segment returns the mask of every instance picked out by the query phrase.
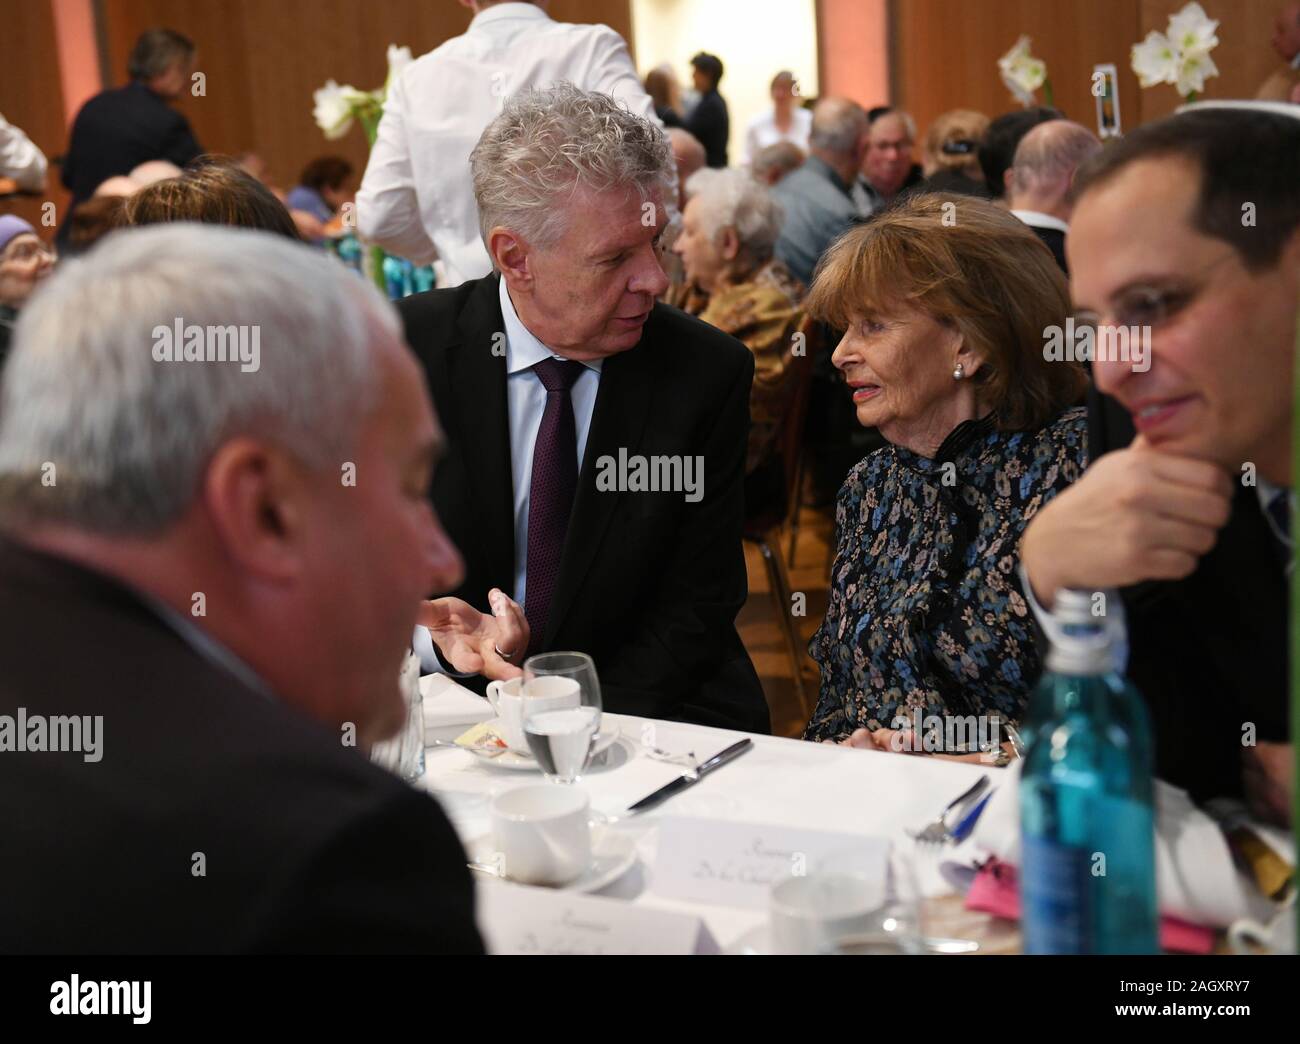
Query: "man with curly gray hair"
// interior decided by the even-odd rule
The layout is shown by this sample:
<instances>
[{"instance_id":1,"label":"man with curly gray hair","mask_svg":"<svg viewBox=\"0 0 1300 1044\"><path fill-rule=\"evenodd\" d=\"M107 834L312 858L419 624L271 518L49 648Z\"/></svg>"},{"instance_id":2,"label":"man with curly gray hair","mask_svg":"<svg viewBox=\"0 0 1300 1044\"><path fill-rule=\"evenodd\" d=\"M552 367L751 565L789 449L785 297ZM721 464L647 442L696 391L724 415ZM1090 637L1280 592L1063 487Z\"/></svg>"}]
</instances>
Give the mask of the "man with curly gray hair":
<instances>
[{"instance_id":1,"label":"man with curly gray hair","mask_svg":"<svg viewBox=\"0 0 1300 1044\"><path fill-rule=\"evenodd\" d=\"M769 729L767 704L733 622L747 594L742 544L743 485L753 358L738 341L656 300L667 286L658 251L674 180L672 154L662 130L605 95L562 84L516 95L484 132L470 157L480 229L495 272L484 278L409 298L399 304L409 342L422 360L451 448L433 485L432 502L466 561L466 580L456 594L469 605L482 605L495 586L524 604L530 632L528 647L499 650L514 664L543 649L575 649L591 654L599 670L606 710L756 731ZM442 650L425 643L426 666L439 667Z\"/></svg>"}]
</instances>

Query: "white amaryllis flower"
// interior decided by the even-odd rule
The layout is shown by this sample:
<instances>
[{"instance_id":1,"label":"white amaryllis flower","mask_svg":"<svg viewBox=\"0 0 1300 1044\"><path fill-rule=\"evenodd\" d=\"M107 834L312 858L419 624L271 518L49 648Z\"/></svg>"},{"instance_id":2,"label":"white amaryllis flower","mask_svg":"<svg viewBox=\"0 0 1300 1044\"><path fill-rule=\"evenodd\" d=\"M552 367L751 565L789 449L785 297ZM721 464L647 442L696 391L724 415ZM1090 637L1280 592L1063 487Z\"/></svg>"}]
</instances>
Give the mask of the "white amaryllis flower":
<instances>
[{"instance_id":1,"label":"white amaryllis flower","mask_svg":"<svg viewBox=\"0 0 1300 1044\"><path fill-rule=\"evenodd\" d=\"M1141 87L1146 88L1162 83L1176 83L1179 61L1178 52L1170 40L1162 33L1152 30L1141 43L1133 45L1131 52L1131 65L1139 80Z\"/></svg>"},{"instance_id":2,"label":"white amaryllis flower","mask_svg":"<svg viewBox=\"0 0 1300 1044\"><path fill-rule=\"evenodd\" d=\"M332 78L323 87L316 90L313 95L314 101L313 117L327 139L336 140L343 137L350 128L354 115L354 106L363 93L349 85L339 86Z\"/></svg>"},{"instance_id":3,"label":"white amaryllis flower","mask_svg":"<svg viewBox=\"0 0 1300 1044\"><path fill-rule=\"evenodd\" d=\"M997 61L1003 83L1008 89L1023 105L1028 106L1034 102L1034 92L1044 85L1046 78L1046 64L1030 54L1031 38L1023 34L1008 52Z\"/></svg>"},{"instance_id":4,"label":"white amaryllis flower","mask_svg":"<svg viewBox=\"0 0 1300 1044\"><path fill-rule=\"evenodd\" d=\"M1169 18L1167 33L1169 40L1183 56L1203 55L1219 43L1216 32L1219 21L1209 19L1206 13L1199 3L1191 2Z\"/></svg>"},{"instance_id":5,"label":"white amaryllis flower","mask_svg":"<svg viewBox=\"0 0 1300 1044\"><path fill-rule=\"evenodd\" d=\"M1182 55L1175 84L1178 92L1184 99L1195 93L1203 92L1206 79L1218 75L1218 68L1208 53L1192 53Z\"/></svg>"},{"instance_id":6,"label":"white amaryllis flower","mask_svg":"<svg viewBox=\"0 0 1300 1044\"><path fill-rule=\"evenodd\" d=\"M1206 79L1218 75L1218 69L1208 52L1219 43L1216 33L1218 22L1208 18L1199 3L1191 2L1169 18L1166 34L1151 31L1141 43L1134 45L1131 51L1131 64L1143 89L1162 83L1174 84L1184 98L1203 91Z\"/></svg>"},{"instance_id":7,"label":"white amaryllis flower","mask_svg":"<svg viewBox=\"0 0 1300 1044\"><path fill-rule=\"evenodd\" d=\"M385 83L385 91L392 82L413 59L412 52L408 46L398 46L394 44L390 44L387 49L388 74Z\"/></svg>"}]
</instances>

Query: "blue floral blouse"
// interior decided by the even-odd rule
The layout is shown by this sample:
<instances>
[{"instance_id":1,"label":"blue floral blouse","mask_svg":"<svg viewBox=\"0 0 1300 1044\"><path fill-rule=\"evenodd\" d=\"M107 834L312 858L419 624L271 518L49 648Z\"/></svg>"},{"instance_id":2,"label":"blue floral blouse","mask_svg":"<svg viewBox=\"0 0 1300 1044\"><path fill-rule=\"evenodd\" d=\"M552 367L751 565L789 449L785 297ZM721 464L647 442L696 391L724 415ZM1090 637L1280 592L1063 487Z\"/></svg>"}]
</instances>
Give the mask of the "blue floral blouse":
<instances>
[{"instance_id":1,"label":"blue floral blouse","mask_svg":"<svg viewBox=\"0 0 1300 1044\"><path fill-rule=\"evenodd\" d=\"M808 649L821 668L821 697L803 738L813 740L842 739L858 728L892 727L897 715L995 715L1018 722L1040 668L1031 614L1018 580L1018 544L1024 529L1040 507L1080 477L1087 463L1086 413L1075 407L1037 432L998 432L989 418L963 423L950 434L932 460L892 444L870 454L851 471L837 498L836 549L827 614Z\"/></svg>"}]
</instances>

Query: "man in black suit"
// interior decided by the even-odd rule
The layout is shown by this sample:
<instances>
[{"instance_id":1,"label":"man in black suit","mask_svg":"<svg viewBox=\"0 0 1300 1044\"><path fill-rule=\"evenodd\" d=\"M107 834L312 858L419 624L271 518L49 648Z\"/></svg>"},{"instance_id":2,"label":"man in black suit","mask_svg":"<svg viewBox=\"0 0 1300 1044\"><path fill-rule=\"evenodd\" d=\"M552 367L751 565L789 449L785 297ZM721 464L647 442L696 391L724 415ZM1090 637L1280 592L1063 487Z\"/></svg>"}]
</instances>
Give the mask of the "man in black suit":
<instances>
[{"instance_id":1,"label":"man in black suit","mask_svg":"<svg viewBox=\"0 0 1300 1044\"><path fill-rule=\"evenodd\" d=\"M442 441L418 372L389 305L327 258L266 233L180 224L127 232L70 265L24 314L0 400L0 796L6 855L0 861L0 953L481 952L464 852L437 803L366 759L364 748L396 731L405 714L397 675L423 593L459 583L463 564L428 510L426 485ZM173 356L173 324L182 324L186 353Z\"/></svg>"},{"instance_id":2,"label":"man in black suit","mask_svg":"<svg viewBox=\"0 0 1300 1044\"><path fill-rule=\"evenodd\" d=\"M575 649L594 657L607 710L763 732L770 728L766 700L733 624L748 589L742 547L743 483L753 359L743 344L656 300L668 283L656 255L672 181L672 156L662 131L604 96L563 85L517 95L485 131L470 158L481 225L497 273L459 287L410 297L400 304L408 341L420 357L451 447L433 486L433 505L467 560L466 580L456 593L465 607L508 603L507 592L526 610L530 643L494 642L509 663L518 665L531 650ZM465 626L492 629L493 618L485 615ZM450 667L478 671L452 657Z\"/></svg>"},{"instance_id":3,"label":"man in black suit","mask_svg":"<svg viewBox=\"0 0 1300 1044\"><path fill-rule=\"evenodd\" d=\"M1121 588L1129 641L1128 673L1148 702L1154 725L1157 774L1203 798L1244 795L1258 814L1285 821L1290 812L1292 749L1288 728L1287 576L1292 566L1292 400L1295 326L1300 284L1300 120L1270 113L1205 108L1148 125L1105 150L1079 172L1069 248L1075 301L1105 324L1150 329L1150 350L1092 362L1097 389L1090 416L1091 464L1081 480L1040 512L1021 541L1022 562L1033 591L1047 605L1060 588Z\"/></svg>"},{"instance_id":4,"label":"man in black suit","mask_svg":"<svg viewBox=\"0 0 1300 1044\"><path fill-rule=\"evenodd\" d=\"M718 91L723 72L723 64L719 58L706 52L700 52L692 58L694 86L700 97L682 125L705 146L707 167L724 169L728 164L729 114L726 102Z\"/></svg>"},{"instance_id":5,"label":"man in black suit","mask_svg":"<svg viewBox=\"0 0 1300 1044\"><path fill-rule=\"evenodd\" d=\"M1012 214L1029 226L1051 251L1062 271L1069 275L1065 246L1073 205L1072 184L1077 168L1103 147L1095 134L1082 125L1067 120L1050 120L1035 127L1025 135L1015 153L1015 160L1007 178L1007 202Z\"/></svg>"},{"instance_id":6,"label":"man in black suit","mask_svg":"<svg viewBox=\"0 0 1300 1044\"><path fill-rule=\"evenodd\" d=\"M74 121L68 149L62 165L62 182L73 194L67 213L93 195L97 187L110 177L128 174L145 161L166 160L182 168L202 152L187 119L170 105L189 87L196 54L193 42L173 29L146 30L134 44L129 63L130 82L123 87L105 90L83 104ZM60 225L57 240L65 241L70 225L66 218Z\"/></svg>"}]
</instances>

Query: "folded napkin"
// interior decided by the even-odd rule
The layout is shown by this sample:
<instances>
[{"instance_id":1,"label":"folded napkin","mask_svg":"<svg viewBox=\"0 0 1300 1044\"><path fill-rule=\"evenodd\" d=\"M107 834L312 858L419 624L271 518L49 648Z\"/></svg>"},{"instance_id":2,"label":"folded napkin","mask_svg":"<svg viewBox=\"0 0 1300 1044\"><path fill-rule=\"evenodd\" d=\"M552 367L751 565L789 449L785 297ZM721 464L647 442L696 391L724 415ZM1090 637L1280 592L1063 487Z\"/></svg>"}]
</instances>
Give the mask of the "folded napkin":
<instances>
[{"instance_id":1,"label":"folded napkin","mask_svg":"<svg viewBox=\"0 0 1300 1044\"><path fill-rule=\"evenodd\" d=\"M1245 916L1267 922L1277 909L1235 865L1232 852L1218 822L1196 806L1185 791L1155 780L1157 896L1161 915L1192 925L1222 928ZM1007 770L970 837L952 850L948 862L966 866L982 865L991 857L1016 867L1020 865L1020 829L1018 785L1021 764L1018 760ZM1294 866L1294 851L1279 854Z\"/></svg>"},{"instance_id":2,"label":"folded napkin","mask_svg":"<svg viewBox=\"0 0 1300 1044\"><path fill-rule=\"evenodd\" d=\"M456 727L458 731L463 726L476 724L491 719L496 716L487 700L457 683L454 679L442 674L435 673L422 677L419 682L423 701L423 709L426 740L455 738L444 734L449 727Z\"/></svg>"}]
</instances>

